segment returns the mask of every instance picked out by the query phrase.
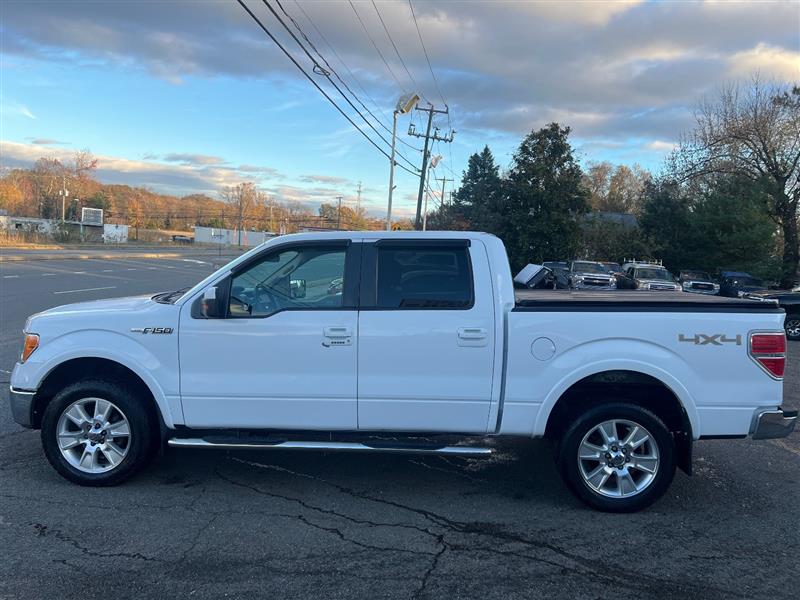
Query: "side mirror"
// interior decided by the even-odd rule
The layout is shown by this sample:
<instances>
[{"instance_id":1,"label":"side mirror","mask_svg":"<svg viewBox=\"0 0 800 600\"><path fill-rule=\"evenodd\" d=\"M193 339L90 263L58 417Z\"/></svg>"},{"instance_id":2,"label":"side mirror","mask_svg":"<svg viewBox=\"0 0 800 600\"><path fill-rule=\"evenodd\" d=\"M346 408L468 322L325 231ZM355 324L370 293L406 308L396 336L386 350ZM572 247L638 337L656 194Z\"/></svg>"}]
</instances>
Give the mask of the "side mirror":
<instances>
[{"instance_id":1,"label":"side mirror","mask_svg":"<svg viewBox=\"0 0 800 600\"><path fill-rule=\"evenodd\" d=\"M306 279L290 279L290 298L306 298Z\"/></svg>"},{"instance_id":2,"label":"side mirror","mask_svg":"<svg viewBox=\"0 0 800 600\"><path fill-rule=\"evenodd\" d=\"M203 294L201 301L201 309L200 311L203 317L208 318L222 318L224 315L224 310L222 304L222 294L218 286L213 286L206 289Z\"/></svg>"}]
</instances>

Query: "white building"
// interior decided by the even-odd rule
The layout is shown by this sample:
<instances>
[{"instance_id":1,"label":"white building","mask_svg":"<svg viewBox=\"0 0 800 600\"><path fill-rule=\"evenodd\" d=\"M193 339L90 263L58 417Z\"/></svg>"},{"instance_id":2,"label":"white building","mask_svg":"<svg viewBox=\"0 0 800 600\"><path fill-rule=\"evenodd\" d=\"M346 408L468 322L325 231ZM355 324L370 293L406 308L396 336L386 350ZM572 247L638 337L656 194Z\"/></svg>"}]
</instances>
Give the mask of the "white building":
<instances>
[{"instance_id":1,"label":"white building","mask_svg":"<svg viewBox=\"0 0 800 600\"><path fill-rule=\"evenodd\" d=\"M239 245L239 230L194 226L195 235L194 239L195 243L217 244L224 245ZM271 238L276 237L277 234L270 232L241 230L241 245L250 247L258 245Z\"/></svg>"}]
</instances>

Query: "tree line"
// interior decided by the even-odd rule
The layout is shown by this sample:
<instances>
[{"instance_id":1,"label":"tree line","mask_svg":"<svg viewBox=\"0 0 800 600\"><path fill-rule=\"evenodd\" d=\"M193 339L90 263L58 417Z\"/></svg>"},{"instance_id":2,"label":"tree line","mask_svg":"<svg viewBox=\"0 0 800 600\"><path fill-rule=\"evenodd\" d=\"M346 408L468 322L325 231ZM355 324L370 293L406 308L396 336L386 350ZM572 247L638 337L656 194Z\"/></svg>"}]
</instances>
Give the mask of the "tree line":
<instances>
[{"instance_id":1,"label":"tree line","mask_svg":"<svg viewBox=\"0 0 800 600\"><path fill-rule=\"evenodd\" d=\"M524 137L506 170L501 170L488 146L472 155L451 202L442 202L428 218L429 229L483 230L500 236L506 244L513 270L528 263L579 258L612 261L628 258L657 257L670 269L699 268L713 273L719 269L742 269L788 286L798 279L798 228L800 196L800 86L764 85L755 78L749 86L729 85L716 98L702 102L695 113L696 127L684 136L659 173L653 174L640 167L595 163L582 170L570 141L570 128L554 122Z\"/></svg>"},{"instance_id":2,"label":"tree line","mask_svg":"<svg viewBox=\"0 0 800 600\"><path fill-rule=\"evenodd\" d=\"M106 221L127 224L132 228L131 238L137 239L140 228L190 232L194 225L201 226L291 233L307 227L323 228L378 229L383 228L383 221L369 217L364 210L335 204L323 202L317 210L297 203L280 202L250 181L221 188L218 199L202 194L175 196L158 193L145 187L99 183L95 177L98 161L88 150L75 152L71 159L63 161L42 156L30 169L12 169L0 177L0 206L8 215L71 221L78 220L83 207L104 209ZM66 189L68 193L65 201L61 192Z\"/></svg>"}]
</instances>

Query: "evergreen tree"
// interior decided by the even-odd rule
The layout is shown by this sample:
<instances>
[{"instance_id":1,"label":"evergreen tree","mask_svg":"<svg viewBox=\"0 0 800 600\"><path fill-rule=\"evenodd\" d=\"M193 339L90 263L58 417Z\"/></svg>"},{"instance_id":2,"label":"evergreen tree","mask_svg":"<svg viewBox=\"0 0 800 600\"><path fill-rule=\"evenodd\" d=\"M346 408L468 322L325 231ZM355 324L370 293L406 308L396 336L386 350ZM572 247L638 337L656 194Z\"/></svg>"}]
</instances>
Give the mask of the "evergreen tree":
<instances>
[{"instance_id":1,"label":"evergreen tree","mask_svg":"<svg viewBox=\"0 0 800 600\"><path fill-rule=\"evenodd\" d=\"M505 188L505 205L502 211L499 234L505 241L513 271L528 263L573 258L580 245L580 228L578 217L588 209L588 192L582 184L582 172L575 159L568 138L571 129L553 123L528 135L517 149Z\"/></svg>"}]
</instances>

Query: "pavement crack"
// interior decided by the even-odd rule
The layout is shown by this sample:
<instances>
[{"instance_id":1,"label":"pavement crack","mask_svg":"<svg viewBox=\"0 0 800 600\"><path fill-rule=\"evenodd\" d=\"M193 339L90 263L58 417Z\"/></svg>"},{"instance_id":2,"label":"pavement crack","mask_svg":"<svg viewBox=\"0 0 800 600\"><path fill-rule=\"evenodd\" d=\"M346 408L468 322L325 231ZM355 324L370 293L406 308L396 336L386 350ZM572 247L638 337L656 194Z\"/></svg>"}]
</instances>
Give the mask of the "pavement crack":
<instances>
[{"instance_id":1,"label":"pavement crack","mask_svg":"<svg viewBox=\"0 0 800 600\"><path fill-rule=\"evenodd\" d=\"M303 515L281 515L288 518L294 518L311 527L317 529L330 533L334 535L343 541L350 543L358 547L369 550L383 552L395 552L406 553L416 555L435 556L435 553L405 549L406 548L386 547L368 544L358 541L346 536L341 530L335 527L327 527L313 522Z\"/></svg>"},{"instance_id":2,"label":"pavement crack","mask_svg":"<svg viewBox=\"0 0 800 600\"><path fill-rule=\"evenodd\" d=\"M50 528L46 525L39 523L30 523L36 532L37 537L51 537L72 546L83 554L87 556L102 558L126 558L150 562L164 562L158 558L147 556L137 552L99 552L87 547L61 530Z\"/></svg>"},{"instance_id":3,"label":"pavement crack","mask_svg":"<svg viewBox=\"0 0 800 600\"><path fill-rule=\"evenodd\" d=\"M553 543L543 540L536 540L508 531L502 527L492 523L459 521L423 508L415 507L385 498L379 498L330 481L314 475L294 471L283 467L232 458L231 460L253 467L287 473L297 477L316 481L352 497L389 506L415 514L451 533L481 536L510 544L518 544L535 551L547 551L568 562L568 564L555 563L561 568L579 574L588 574L575 567L580 566L594 576L605 577L607 573L614 573L619 576L614 582L619 586L638 591L645 590L655 593L661 593L670 588L674 593L689 594L701 587L707 597L712 593L721 598L739 597L744 598L748 597L735 591L687 581L677 581L656 577L630 569L621 568L617 563L610 564L601 560L588 558L560 547ZM327 511L309 505L298 499L290 499L315 510ZM538 557L528 557L528 560L546 562ZM259 488L238 482L242 486L257 490ZM266 493L279 497L278 494Z\"/></svg>"}]
</instances>

